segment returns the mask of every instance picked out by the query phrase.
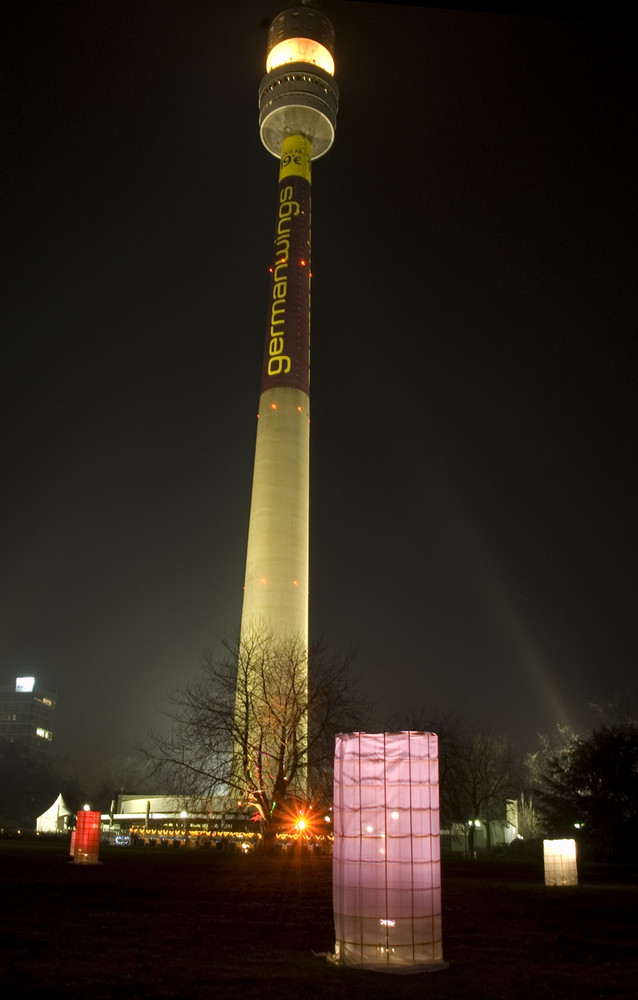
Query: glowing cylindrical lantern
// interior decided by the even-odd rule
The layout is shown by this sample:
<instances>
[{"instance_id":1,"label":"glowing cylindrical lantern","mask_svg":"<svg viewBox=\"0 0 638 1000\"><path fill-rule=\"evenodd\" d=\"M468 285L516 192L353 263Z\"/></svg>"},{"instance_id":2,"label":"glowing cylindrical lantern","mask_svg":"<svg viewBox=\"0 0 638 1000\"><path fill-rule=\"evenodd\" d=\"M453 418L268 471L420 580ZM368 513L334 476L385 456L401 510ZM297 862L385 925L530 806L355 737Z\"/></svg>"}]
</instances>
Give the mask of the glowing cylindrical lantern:
<instances>
[{"instance_id":1,"label":"glowing cylindrical lantern","mask_svg":"<svg viewBox=\"0 0 638 1000\"><path fill-rule=\"evenodd\" d=\"M442 959L438 758L438 737L433 733L403 732L374 734L357 733L337 735L335 749L333 899L336 936L335 962L398 974L446 968Z\"/></svg>"},{"instance_id":2,"label":"glowing cylindrical lantern","mask_svg":"<svg viewBox=\"0 0 638 1000\"><path fill-rule=\"evenodd\" d=\"M543 840L544 854L544 862L545 884L549 886L558 886L578 885L575 839L565 839L563 840Z\"/></svg>"},{"instance_id":3,"label":"glowing cylindrical lantern","mask_svg":"<svg viewBox=\"0 0 638 1000\"><path fill-rule=\"evenodd\" d=\"M74 864L98 864L101 814L97 811L80 810L77 815L74 848Z\"/></svg>"}]
</instances>

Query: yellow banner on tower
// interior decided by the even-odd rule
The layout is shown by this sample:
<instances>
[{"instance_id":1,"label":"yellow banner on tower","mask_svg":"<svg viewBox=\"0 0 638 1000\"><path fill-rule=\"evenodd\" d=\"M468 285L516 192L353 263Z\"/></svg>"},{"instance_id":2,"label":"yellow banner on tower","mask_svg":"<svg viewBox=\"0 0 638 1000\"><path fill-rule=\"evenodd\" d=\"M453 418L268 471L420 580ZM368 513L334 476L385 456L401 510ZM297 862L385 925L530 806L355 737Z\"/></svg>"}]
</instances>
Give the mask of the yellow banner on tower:
<instances>
[{"instance_id":1,"label":"yellow banner on tower","mask_svg":"<svg viewBox=\"0 0 638 1000\"><path fill-rule=\"evenodd\" d=\"M280 164L279 181L294 176L302 177L310 183L311 179L311 143L304 135L290 135L285 137L282 143L282 148Z\"/></svg>"}]
</instances>

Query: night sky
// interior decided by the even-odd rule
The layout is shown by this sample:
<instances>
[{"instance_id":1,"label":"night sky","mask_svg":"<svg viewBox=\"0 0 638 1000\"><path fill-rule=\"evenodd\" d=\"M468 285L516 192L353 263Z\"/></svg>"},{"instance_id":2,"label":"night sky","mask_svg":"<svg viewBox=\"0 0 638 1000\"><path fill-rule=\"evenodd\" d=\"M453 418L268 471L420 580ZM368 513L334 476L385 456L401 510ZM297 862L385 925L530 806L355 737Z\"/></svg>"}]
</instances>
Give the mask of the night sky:
<instances>
[{"instance_id":1,"label":"night sky","mask_svg":"<svg viewBox=\"0 0 638 1000\"><path fill-rule=\"evenodd\" d=\"M324 5L336 28L340 110L335 145L313 170L313 256L310 630L341 650L356 649L356 673L378 706L370 727L405 725L409 714L459 712L533 750L538 732L584 719L588 703L634 689L636 654L636 212L635 35L623 24L334 1ZM104 760L125 755L158 715L165 691L195 678L205 650L239 621L278 167L258 140L257 93L264 66L267 26L280 4L181 0L19 2L5 27L2 211L3 218L2 455L0 681L29 673L59 692L55 751L71 760L85 782L99 780Z\"/></svg>"}]
</instances>

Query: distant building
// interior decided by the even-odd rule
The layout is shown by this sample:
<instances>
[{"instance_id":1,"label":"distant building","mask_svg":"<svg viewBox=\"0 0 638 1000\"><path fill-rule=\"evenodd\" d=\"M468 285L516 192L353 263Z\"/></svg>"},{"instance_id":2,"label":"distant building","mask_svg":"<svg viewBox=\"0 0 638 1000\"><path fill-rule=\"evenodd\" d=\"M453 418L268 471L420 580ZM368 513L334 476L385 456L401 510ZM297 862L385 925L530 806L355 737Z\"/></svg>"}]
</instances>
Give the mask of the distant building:
<instances>
[{"instance_id":1,"label":"distant building","mask_svg":"<svg viewBox=\"0 0 638 1000\"><path fill-rule=\"evenodd\" d=\"M518 800L508 799L505 802L505 819L477 820L469 820L465 823L451 823L449 829L441 831L441 848L444 853L467 854L469 849L469 827L474 826L472 838L475 852L507 847L513 840L523 839L519 833Z\"/></svg>"},{"instance_id":2,"label":"distant building","mask_svg":"<svg viewBox=\"0 0 638 1000\"><path fill-rule=\"evenodd\" d=\"M259 827L253 820L254 812L239 808L219 796L207 797L163 794L158 795L120 794L112 804L111 812L102 814L102 831L119 844L122 836L133 836L134 840L155 844L180 841L194 847L198 842L204 845L214 837L238 841L259 839Z\"/></svg>"},{"instance_id":3,"label":"distant building","mask_svg":"<svg viewBox=\"0 0 638 1000\"><path fill-rule=\"evenodd\" d=\"M18 677L13 685L0 685L0 740L12 743L39 753L47 753L53 740L56 693L38 685L34 677Z\"/></svg>"},{"instance_id":4,"label":"distant building","mask_svg":"<svg viewBox=\"0 0 638 1000\"><path fill-rule=\"evenodd\" d=\"M245 853L255 847L261 838L255 810L221 796L161 795L120 794L112 803L110 812L101 814L102 836L114 844L127 845L211 847L241 850ZM277 836L276 849L285 850L298 840L317 851L331 852L332 846L331 816L319 811L302 826L297 822L299 816L291 814L288 827L282 826Z\"/></svg>"}]
</instances>

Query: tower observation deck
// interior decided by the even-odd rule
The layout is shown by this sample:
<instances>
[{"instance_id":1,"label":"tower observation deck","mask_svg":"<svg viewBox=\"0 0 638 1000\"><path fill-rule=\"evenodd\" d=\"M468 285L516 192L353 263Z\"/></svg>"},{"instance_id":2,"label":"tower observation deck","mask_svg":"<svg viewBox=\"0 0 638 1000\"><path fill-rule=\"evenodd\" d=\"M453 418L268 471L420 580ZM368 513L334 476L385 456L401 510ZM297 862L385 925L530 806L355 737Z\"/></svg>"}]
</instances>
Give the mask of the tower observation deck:
<instances>
[{"instance_id":1,"label":"tower observation deck","mask_svg":"<svg viewBox=\"0 0 638 1000\"><path fill-rule=\"evenodd\" d=\"M334 31L329 20L312 0L301 1L278 13L268 31L266 73L259 87L259 125L262 144L280 162L274 239L269 269L270 279L249 524L239 648L253 648L266 637L270 644L293 644L303 660L304 682L307 688L309 554L309 382L311 266L311 163L328 152L334 140L339 93L334 78ZM307 743L307 719L299 721L296 752ZM240 698L238 682L237 713L250 711Z\"/></svg>"},{"instance_id":2,"label":"tower observation deck","mask_svg":"<svg viewBox=\"0 0 638 1000\"><path fill-rule=\"evenodd\" d=\"M267 149L277 158L281 157L283 140L288 136L296 134L304 136L311 144L311 159L317 159L329 150L334 140L338 105L338 89L334 79L334 29L329 21L318 8L307 4L288 8L277 16L270 25L268 36L267 73L261 82L259 92L259 122L261 139Z\"/></svg>"}]
</instances>

